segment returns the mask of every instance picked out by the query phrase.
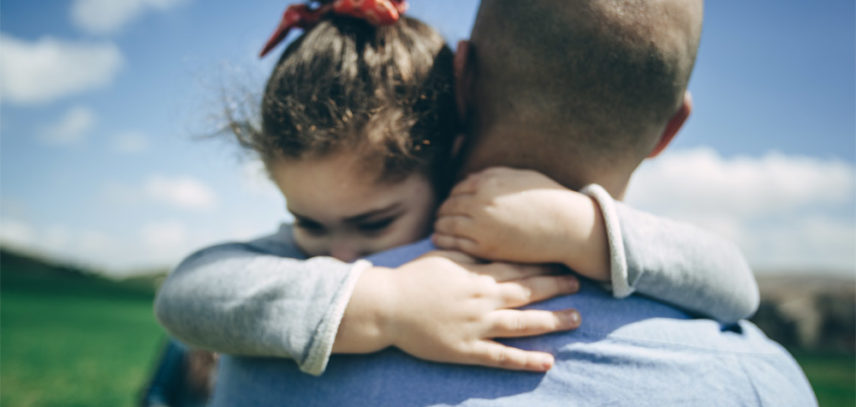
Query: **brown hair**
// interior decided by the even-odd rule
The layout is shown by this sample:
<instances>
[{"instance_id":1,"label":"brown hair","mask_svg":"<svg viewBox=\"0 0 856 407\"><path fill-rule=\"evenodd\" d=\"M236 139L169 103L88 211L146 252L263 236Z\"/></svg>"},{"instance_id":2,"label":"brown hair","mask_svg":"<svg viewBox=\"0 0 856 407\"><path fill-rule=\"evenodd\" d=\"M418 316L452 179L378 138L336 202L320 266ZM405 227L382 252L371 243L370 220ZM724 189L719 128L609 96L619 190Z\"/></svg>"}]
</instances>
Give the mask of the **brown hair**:
<instances>
[{"instance_id":1,"label":"brown hair","mask_svg":"<svg viewBox=\"0 0 856 407\"><path fill-rule=\"evenodd\" d=\"M393 25L376 27L361 20L337 16L322 22L293 41L282 54L267 83L261 105L261 130L233 121L230 127L241 144L257 152L268 166L273 160L316 158L347 149L363 155L367 168L379 171L379 181L398 181L417 171L422 171L435 182L435 187L444 188L452 169L446 160L449 156L452 142L458 131L453 85L453 54L437 32L418 20L405 17Z\"/></svg>"}]
</instances>

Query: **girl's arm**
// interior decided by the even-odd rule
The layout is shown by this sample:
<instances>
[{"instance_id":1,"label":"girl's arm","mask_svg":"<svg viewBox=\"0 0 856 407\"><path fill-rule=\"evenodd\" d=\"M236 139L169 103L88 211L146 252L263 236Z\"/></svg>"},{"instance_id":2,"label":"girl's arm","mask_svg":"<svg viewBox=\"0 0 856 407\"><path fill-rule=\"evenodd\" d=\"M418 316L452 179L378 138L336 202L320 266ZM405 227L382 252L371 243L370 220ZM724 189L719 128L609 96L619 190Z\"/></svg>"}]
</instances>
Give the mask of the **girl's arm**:
<instances>
[{"instance_id":1,"label":"girl's arm","mask_svg":"<svg viewBox=\"0 0 856 407\"><path fill-rule=\"evenodd\" d=\"M586 195L568 190L538 172L494 167L472 176L456 186L440 209L433 240L440 247L460 250L481 258L509 261L561 263L589 278L611 284L615 297L625 297L635 291L728 323L747 317L757 309L759 296L755 279L738 249L729 242L693 227L637 211L615 201L599 186L585 188Z\"/></svg>"},{"instance_id":2,"label":"girl's arm","mask_svg":"<svg viewBox=\"0 0 856 407\"><path fill-rule=\"evenodd\" d=\"M318 257L305 260L291 239L290 227L284 225L277 234L245 243L222 244L198 251L183 261L168 277L157 294L155 305L156 316L164 327L177 338L191 345L224 353L254 356L272 356L293 358L306 373L319 374L324 370L331 351L338 326L360 273L372 265L365 260L350 264L327 257Z\"/></svg>"},{"instance_id":3,"label":"girl's arm","mask_svg":"<svg viewBox=\"0 0 856 407\"><path fill-rule=\"evenodd\" d=\"M610 270L613 292L616 297L622 298L636 292L680 306L697 314L710 316L723 323L731 323L750 316L757 310L760 299L757 283L752 272L739 249L731 242L691 225L655 216L632 208L615 200L599 186L593 185L583 189L584 193L595 199L604 217L611 248Z\"/></svg>"},{"instance_id":4,"label":"girl's arm","mask_svg":"<svg viewBox=\"0 0 856 407\"><path fill-rule=\"evenodd\" d=\"M251 242L220 245L197 252L181 263L166 280L158 293L155 306L158 319L177 338L196 346L224 353L253 356L273 356L294 358L304 372L317 375L323 372L331 353L371 353L392 345L417 357L433 361L479 365L519 370L544 371L552 365L553 357L545 352L526 351L499 344L491 338L537 335L576 328L581 320L574 310L548 311L511 309L556 296L570 294L579 288L574 276L558 275L548 267L480 263L461 253L435 253L423 256L393 269L373 266L365 260L350 265L324 256L300 261L300 253L292 242L289 227L283 227L278 234Z\"/></svg>"}]
</instances>

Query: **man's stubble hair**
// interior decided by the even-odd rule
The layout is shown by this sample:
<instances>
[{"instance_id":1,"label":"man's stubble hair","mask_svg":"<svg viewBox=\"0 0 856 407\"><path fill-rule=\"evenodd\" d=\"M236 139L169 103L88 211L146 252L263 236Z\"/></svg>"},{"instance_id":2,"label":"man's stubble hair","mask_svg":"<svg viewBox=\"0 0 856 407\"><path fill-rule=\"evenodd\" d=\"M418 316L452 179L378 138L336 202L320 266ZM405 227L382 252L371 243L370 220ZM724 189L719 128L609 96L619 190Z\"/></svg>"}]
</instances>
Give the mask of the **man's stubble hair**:
<instances>
[{"instance_id":1,"label":"man's stubble hair","mask_svg":"<svg viewBox=\"0 0 856 407\"><path fill-rule=\"evenodd\" d=\"M573 188L597 181L606 173L620 171L626 179L655 146L668 121L681 105L695 59L701 28L701 0L532 0L483 0L472 35L473 48L475 113L472 122L473 139L468 149L470 156L465 169L470 171L497 164L536 169Z\"/></svg>"}]
</instances>

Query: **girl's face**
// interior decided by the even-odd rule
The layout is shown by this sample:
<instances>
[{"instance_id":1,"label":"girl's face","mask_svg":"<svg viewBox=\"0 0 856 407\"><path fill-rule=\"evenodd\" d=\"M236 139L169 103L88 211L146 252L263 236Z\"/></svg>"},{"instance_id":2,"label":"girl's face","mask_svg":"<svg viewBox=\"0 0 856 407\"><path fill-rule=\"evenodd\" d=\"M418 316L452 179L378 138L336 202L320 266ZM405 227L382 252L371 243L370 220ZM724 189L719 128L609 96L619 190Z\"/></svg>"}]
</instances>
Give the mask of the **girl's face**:
<instances>
[{"instance_id":1,"label":"girl's face","mask_svg":"<svg viewBox=\"0 0 856 407\"><path fill-rule=\"evenodd\" d=\"M416 172L398 183L378 183L375 176L361 169L359 158L346 152L333 154L327 157L298 160L289 162L281 160L271 165L270 171L273 179L285 197L288 209L295 217L294 237L299 247L309 256L326 255L345 261L352 261L367 255L404 244L411 243L428 236L436 207L436 195L426 176Z\"/></svg>"}]
</instances>

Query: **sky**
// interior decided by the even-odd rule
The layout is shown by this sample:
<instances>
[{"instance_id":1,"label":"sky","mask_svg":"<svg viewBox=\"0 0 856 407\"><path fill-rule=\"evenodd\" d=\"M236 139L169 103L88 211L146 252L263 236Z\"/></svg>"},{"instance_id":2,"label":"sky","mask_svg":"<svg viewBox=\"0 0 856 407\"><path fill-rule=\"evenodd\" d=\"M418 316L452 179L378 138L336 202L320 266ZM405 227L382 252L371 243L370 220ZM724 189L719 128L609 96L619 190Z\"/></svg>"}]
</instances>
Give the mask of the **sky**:
<instances>
[{"instance_id":1,"label":"sky","mask_svg":"<svg viewBox=\"0 0 856 407\"><path fill-rule=\"evenodd\" d=\"M274 231L278 224L289 219L282 196L267 181L260 165L225 137L208 138L222 125L222 106L259 91L276 58L259 59L255 57L288 3L280 1L170 0L3 0L0 4L0 244L97 269L116 277L171 266L195 249L226 240L247 239ZM856 270L856 106L854 3L850 0L832 0L824 2L707 0L703 36L690 88L695 112L666 153L642 165L631 183L627 201L645 211L699 225L736 241L757 273L823 272L853 275ZM473 0L412 0L408 13L435 26L451 44L467 37L479 2Z\"/></svg>"}]
</instances>

